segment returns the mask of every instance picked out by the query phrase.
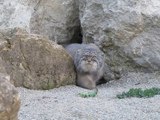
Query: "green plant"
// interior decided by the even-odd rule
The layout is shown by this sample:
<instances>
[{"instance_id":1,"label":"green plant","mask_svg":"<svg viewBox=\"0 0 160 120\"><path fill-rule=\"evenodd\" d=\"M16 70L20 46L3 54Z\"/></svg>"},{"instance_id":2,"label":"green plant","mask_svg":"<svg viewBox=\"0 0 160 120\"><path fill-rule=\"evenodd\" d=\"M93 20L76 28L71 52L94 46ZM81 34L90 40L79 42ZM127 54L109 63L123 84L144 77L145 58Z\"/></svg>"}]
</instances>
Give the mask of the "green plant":
<instances>
[{"instance_id":1,"label":"green plant","mask_svg":"<svg viewBox=\"0 0 160 120\"><path fill-rule=\"evenodd\" d=\"M98 91L97 87L96 90L91 92L83 93L79 93L79 96L84 97L82 98L94 97L97 95Z\"/></svg>"},{"instance_id":2,"label":"green plant","mask_svg":"<svg viewBox=\"0 0 160 120\"><path fill-rule=\"evenodd\" d=\"M118 94L117 97L117 98L121 99L133 97L143 98L141 97L147 98L152 97L156 95L160 95L160 88L156 88L154 87L152 88L143 90L140 88L132 88L127 92L123 92L122 94Z\"/></svg>"}]
</instances>

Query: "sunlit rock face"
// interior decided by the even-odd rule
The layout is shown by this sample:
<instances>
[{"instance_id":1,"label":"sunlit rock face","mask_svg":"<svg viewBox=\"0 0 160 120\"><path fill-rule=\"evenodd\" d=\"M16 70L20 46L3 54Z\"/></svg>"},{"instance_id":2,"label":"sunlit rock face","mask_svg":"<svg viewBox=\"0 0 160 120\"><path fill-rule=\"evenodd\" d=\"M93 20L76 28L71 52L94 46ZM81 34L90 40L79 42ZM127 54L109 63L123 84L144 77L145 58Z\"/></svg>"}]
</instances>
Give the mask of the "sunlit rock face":
<instances>
[{"instance_id":1,"label":"sunlit rock face","mask_svg":"<svg viewBox=\"0 0 160 120\"><path fill-rule=\"evenodd\" d=\"M69 43L74 40L79 41L80 37L79 36L80 30L79 13L78 6L78 2L75 0L1 0L0 3L0 15L1 13L0 20L0 25L1 29L4 28L11 28L20 27L27 30L28 32L43 35L49 38L50 40L55 41L60 44L65 44Z\"/></svg>"},{"instance_id":2,"label":"sunlit rock face","mask_svg":"<svg viewBox=\"0 0 160 120\"><path fill-rule=\"evenodd\" d=\"M20 97L17 90L16 89L10 82L9 76L5 74L0 73L0 119L3 120L18 120L18 113L20 106Z\"/></svg>"},{"instance_id":3,"label":"sunlit rock face","mask_svg":"<svg viewBox=\"0 0 160 120\"><path fill-rule=\"evenodd\" d=\"M105 53L107 57L106 56L106 61L108 65L112 66L113 69L118 70L123 70L121 69L130 70L134 70L136 69L146 71L154 71L160 69L160 11L160 1L158 0L112 0L79 0L80 12L80 18L83 34L83 43L94 43L98 45Z\"/></svg>"}]
</instances>

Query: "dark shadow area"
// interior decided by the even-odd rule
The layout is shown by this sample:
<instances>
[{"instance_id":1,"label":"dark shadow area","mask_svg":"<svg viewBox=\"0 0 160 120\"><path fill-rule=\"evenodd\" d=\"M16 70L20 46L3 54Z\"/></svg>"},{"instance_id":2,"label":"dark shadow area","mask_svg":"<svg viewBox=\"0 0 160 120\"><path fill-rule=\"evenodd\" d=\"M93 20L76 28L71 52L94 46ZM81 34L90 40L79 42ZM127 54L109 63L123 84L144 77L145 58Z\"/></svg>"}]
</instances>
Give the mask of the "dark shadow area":
<instances>
[{"instance_id":1,"label":"dark shadow area","mask_svg":"<svg viewBox=\"0 0 160 120\"><path fill-rule=\"evenodd\" d=\"M82 38L83 36L81 30L81 26L78 26L80 27L76 27L78 28L76 29L74 34L70 42L70 44L73 43L82 43Z\"/></svg>"},{"instance_id":2,"label":"dark shadow area","mask_svg":"<svg viewBox=\"0 0 160 120\"><path fill-rule=\"evenodd\" d=\"M99 85L104 84L110 81L106 81L103 77L101 79L97 81L96 85Z\"/></svg>"}]
</instances>

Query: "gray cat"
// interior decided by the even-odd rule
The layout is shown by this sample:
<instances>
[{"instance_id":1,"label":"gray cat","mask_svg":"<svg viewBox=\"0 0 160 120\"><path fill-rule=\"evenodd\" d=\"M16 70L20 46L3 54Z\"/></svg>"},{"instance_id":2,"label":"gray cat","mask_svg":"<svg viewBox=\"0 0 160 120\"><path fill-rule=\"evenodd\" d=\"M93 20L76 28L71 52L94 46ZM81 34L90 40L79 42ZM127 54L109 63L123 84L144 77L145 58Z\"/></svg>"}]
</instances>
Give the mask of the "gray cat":
<instances>
[{"instance_id":1,"label":"gray cat","mask_svg":"<svg viewBox=\"0 0 160 120\"><path fill-rule=\"evenodd\" d=\"M72 44L67 46L66 49L69 54L70 54L73 59L77 74L77 77L76 84L81 87L89 89L94 89L99 82L99 80L103 77L104 73L105 60L103 52L95 45L91 43L92 44Z\"/></svg>"}]
</instances>

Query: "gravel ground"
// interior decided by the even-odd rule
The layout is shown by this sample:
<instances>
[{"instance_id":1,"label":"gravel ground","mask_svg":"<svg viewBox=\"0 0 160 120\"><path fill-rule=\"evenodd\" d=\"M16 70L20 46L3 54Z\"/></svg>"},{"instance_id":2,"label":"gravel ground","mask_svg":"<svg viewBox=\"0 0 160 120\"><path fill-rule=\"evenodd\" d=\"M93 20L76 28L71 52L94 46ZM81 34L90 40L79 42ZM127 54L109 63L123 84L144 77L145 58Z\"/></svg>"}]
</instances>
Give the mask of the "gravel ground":
<instances>
[{"instance_id":1,"label":"gravel ground","mask_svg":"<svg viewBox=\"0 0 160 120\"><path fill-rule=\"evenodd\" d=\"M18 88L21 96L21 108L19 112L19 120L160 120L160 95L150 98L138 98L116 99L116 95L124 91L128 91L131 88L143 88L160 87L160 78L157 74L153 74L133 73L129 73L125 75L118 81L112 81L108 83L98 86L99 91L96 97L92 98L81 98L78 93L86 92L90 91L81 88L74 85L66 86L46 91L29 90L22 88Z\"/></svg>"}]
</instances>

